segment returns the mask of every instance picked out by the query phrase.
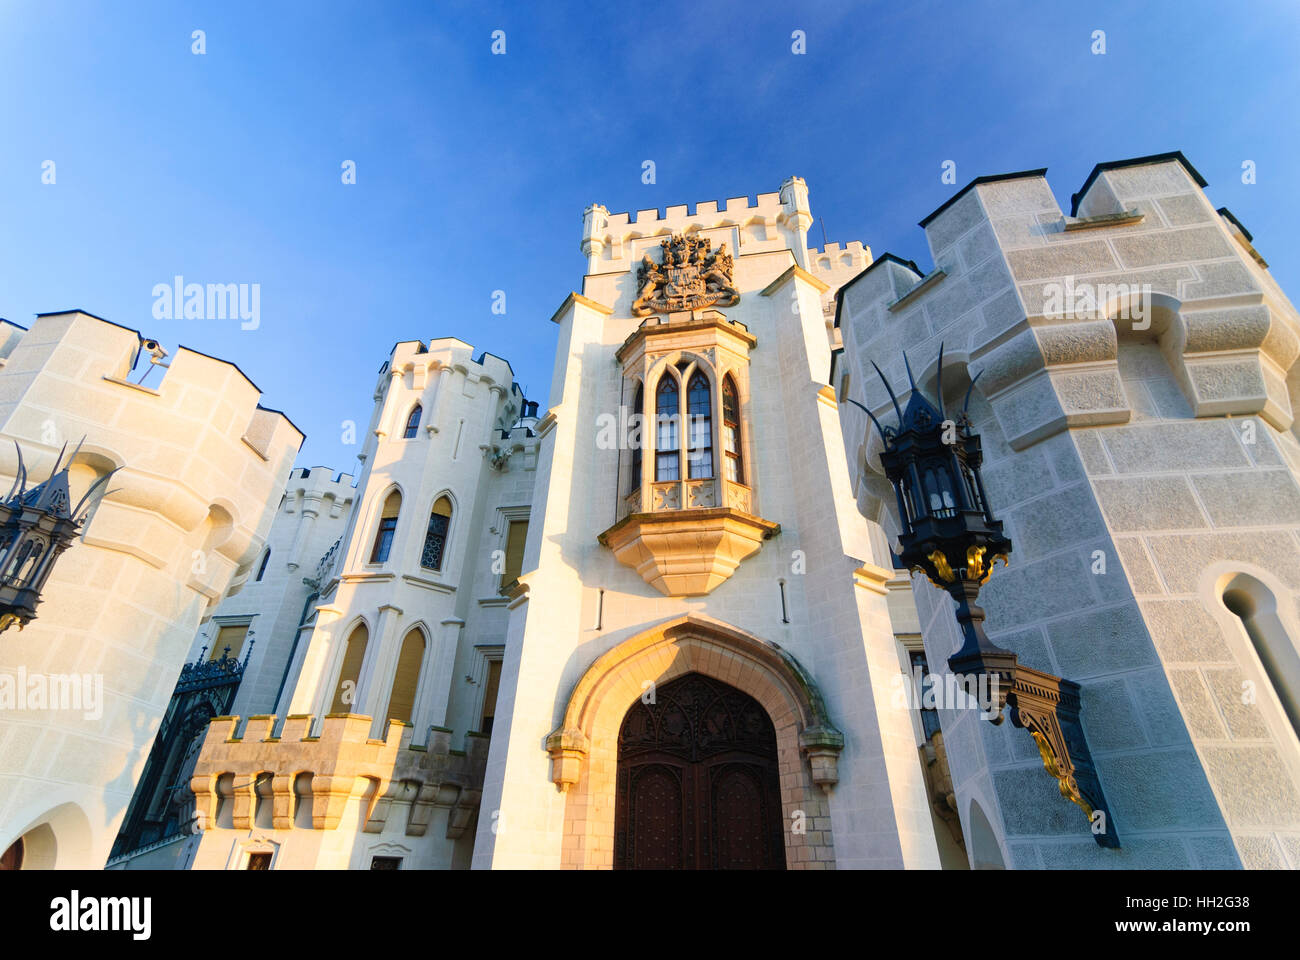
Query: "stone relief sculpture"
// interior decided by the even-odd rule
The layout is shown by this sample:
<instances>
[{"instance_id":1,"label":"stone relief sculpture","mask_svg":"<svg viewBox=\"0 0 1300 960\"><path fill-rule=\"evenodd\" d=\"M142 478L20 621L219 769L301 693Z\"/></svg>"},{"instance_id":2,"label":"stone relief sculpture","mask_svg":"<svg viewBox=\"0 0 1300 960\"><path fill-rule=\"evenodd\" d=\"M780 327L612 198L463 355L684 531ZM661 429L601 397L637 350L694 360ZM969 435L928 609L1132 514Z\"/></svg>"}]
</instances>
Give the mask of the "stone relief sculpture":
<instances>
[{"instance_id":1,"label":"stone relief sculpture","mask_svg":"<svg viewBox=\"0 0 1300 960\"><path fill-rule=\"evenodd\" d=\"M709 238L687 235L675 235L661 242L661 261L658 265L647 255L643 256L637 275L638 294L632 306L632 313L636 316L700 309L713 306L732 306L739 302L740 295L733 282L734 259L727 251L725 242L714 252Z\"/></svg>"}]
</instances>

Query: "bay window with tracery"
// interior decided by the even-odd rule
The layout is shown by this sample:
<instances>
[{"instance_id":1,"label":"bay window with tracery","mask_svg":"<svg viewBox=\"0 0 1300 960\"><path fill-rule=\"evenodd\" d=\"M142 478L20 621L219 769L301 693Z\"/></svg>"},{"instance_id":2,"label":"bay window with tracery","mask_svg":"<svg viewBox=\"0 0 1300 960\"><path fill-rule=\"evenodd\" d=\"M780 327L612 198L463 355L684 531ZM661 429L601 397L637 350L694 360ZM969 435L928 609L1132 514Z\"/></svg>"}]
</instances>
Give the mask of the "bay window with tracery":
<instances>
[{"instance_id":1,"label":"bay window with tracery","mask_svg":"<svg viewBox=\"0 0 1300 960\"><path fill-rule=\"evenodd\" d=\"M732 321L716 310L670 314L667 319L645 322L630 335L615 355L624 370L619 396L633 400L619 420L628 426L628 441L619 451L616 524L601 535L601 541L663 593L670 595L701 595L728 577L738 562L779 527L757 515L757 492L750 445L749 354L757 340L742 323Z\"/></svg>"}]
</instances>

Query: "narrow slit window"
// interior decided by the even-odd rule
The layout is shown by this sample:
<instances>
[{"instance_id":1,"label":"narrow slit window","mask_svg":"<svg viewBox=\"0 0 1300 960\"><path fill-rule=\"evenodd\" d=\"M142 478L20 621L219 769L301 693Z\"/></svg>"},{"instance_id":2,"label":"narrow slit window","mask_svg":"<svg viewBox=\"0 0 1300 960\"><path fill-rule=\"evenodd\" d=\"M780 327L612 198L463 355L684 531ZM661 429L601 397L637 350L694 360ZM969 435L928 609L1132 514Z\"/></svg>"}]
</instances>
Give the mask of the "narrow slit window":
<instances>
[{"instance_id":1,"label":"narrow slit window","mask_svg":"<svg viewBox=\"0 0 1300 960\"><path fill-rule=\"evenodd\" d=\"M422 413L422 409L421 405L417 403L412 409L407 419L404 431L403 438L407 439L416 438Z\"/></svg>"},{"instance_id":2,"label":"narrow slit window","mask_svg":"<svg viewBox=\"0 0 1300 960\"><path fill-rule=\"evenodd\" d=\"M643 413L644 391L642 385L638 384L635 396L633 409L629 419L631 438L631 457L630 480L628 494L639 490L642 480L643 459L642 455L643 437Z\"/></svg>"},{"instance_id":3,"label":"narrow slit window","mask_svg":"<svg viewBox=\"0 0 1300 960\"><path fill-rule=\"evenodd\" d=\"M680 465L680 440L679 436L680 404L679 390L672 376L666 373L660 380L656 397L656 463L655 478L657 482L681 480Z\"/></svg>"},{"instance_id":4,"label":"narrow slit window","mask_svg":"<svg viewBox=\"0 0 1300 960\"><path fill-rule=\"evenodd\" d=\"M689 447L689 467L688 474L691 479L711 478L713 474L712 420L711 411L711 393L709 379L701 372L697 371L691 378L688 388L688 412L690 428Z\"/></svg>"},{"instance_id":5,"label":"narrow slit window","mask_svg":"<svg viewBox=\"0 0 1300 960\"><path fill-rule=\"evenodd\" d=\"M431 512L421 556L421 567L439 572L442 568L450 522L452 514L452 507L448 497L442 496L436 501Z\"/></svg>"},{"instance_id":6,"label":"narrow slit window","mask_svg":"<svg viewBox=\"0 0 1300 960\"><path fill-rule=\"evenodd\" d=\"M726 459L726 476L729 481L744 484L744 475L738 395L733 378L729 374L724 378L722 390L724 451Z\"/></svg>"},{"instance_id":7,"label":"narrow slit window","mask_svg":"<svg viewBox=\"0 0 1300 960\"><path fill-rule=\"evenodd\" d=\"M401 504L401 494L395 490L385 500L371 555L370 562L375 563L381 563L386 562L389 556L396 530Z\"/></svg>"}]
</instances>

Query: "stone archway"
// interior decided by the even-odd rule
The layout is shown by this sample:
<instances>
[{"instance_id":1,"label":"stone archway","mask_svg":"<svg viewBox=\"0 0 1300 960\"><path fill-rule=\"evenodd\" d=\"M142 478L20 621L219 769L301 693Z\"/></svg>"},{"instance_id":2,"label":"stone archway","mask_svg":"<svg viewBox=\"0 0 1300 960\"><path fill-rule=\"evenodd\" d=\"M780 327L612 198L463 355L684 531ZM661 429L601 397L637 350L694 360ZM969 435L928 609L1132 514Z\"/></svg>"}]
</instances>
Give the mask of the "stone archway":
<instances>
[{"instance_id":1,"label":"stone archway","mask_svg":"<svg viewBox=\"0 0 1300 960\"><path fill-rule=\"evenodd\" d=\"M837 760L844 738L829 722L823 699L809 674L783 648L728 625L691 614L662 623L627 640L597 659L577 683L566 707L563 725L547 739L552 781L566 794L562 858L564 868L612 868L614 861L615 803L619 732L628 711L653 685L662 685L693 672L728 684L758 701L770 716L776 738L786 866L793 869L834 867L834 856L826 794L838 780Z\"/></svg>"}]
</instances>

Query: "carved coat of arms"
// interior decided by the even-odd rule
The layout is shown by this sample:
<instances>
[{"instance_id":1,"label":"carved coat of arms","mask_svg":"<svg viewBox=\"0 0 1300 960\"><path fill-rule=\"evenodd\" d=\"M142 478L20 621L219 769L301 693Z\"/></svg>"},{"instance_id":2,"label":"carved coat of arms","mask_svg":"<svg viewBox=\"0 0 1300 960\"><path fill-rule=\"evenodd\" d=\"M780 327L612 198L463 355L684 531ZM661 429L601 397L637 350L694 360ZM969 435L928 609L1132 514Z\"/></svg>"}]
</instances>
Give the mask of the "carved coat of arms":
<instances>
[{"instance_id":1,"label":"carved coat of arms","mask_svg":"<svg viewBox=\"0 0 1300 960\"><path fill-rule=\"evenodd\" d=\"M725 242L712 252L710 239L698 236L675 235L661 242L661 263L655 264L648 255L643 257L637 276L638 293L630 311L636 316L692 310L713 306L732 306L739 302L740 295L733 283L733 258L727 251Z\"/></svg>"}]
</instances>

